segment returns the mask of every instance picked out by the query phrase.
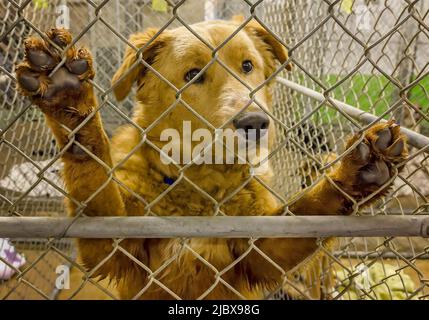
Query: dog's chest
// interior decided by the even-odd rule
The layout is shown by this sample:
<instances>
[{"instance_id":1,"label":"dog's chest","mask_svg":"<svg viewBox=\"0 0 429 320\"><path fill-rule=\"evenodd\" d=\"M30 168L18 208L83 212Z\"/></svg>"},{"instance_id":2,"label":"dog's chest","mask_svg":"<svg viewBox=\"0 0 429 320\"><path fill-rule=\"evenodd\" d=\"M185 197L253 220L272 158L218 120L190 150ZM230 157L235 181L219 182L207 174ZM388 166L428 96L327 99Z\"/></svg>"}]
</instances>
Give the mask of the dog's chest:
<instances>
[{"instance_id":1,"label":"dog's chest","mask_svg":"<svg viewBox=\"0 0 429 320\"><path fill-rule=\"evenodd\" d=\"M236 185L227 185L225 187L220 183L213 182L207 183L191 183L187 181L173 182L173 185L154 181L148 181L139 187L135 192L139 197L133 196L127 197L134 208L127 210L128 214L133 215L143 215L148 214L162 216L197 216L232 215L239 215L242 210L249 212L254 204L255 195L249 190L244 189L235 195ZM146 200L143 202L138 198Z\"/></svg>"}]
</instances>

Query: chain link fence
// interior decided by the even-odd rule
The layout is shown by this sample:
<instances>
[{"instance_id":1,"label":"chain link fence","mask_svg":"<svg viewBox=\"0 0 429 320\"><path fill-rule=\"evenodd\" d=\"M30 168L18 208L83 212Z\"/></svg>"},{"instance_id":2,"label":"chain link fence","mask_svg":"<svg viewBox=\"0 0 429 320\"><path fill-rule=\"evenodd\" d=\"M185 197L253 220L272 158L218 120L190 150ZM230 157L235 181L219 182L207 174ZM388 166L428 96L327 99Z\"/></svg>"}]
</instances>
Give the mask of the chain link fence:
<instances>
[{"instance_id":1,"label":"chain link fence","mask_svg":"<svg viewBox=\"0 0 429 320\"><path fill-rule=\"evenodd\" d=\"M96 78L91 82L100 101L99 109L108 135L112 136L118 127L125 124L137 126L132 117L134 93L119 103L111 95L111 79L123 60L129 36L150 27L165 28L184 26L201 41L207 41L191 28L193 24L204 20L230 19L237 14L245 18L237 33L252 17L287 46L294 69L290 73L279 67L272 76L276 83L274 89L273 119L277 136L269 157L275 174L271 186L259 180L264 189L281 203L287 205L295 195L316 184L343 155L348 138L356 131L372 127L380 120L394 118L411 133L409 156L403 171L395 177L393 190L369 207L357 207L357 216L424 216L428 214L429 176L428 148L429 122L429 61L427 55L429 48L429 3L423 0L366 0L344 1L276 0L254 1L193 0L160 2L162 7L153 6L156 1L102 0L36 1L2 0L0 4L0 217L66 217L66 211L63 201L65 197L76 205L75 216L81 217L88 201L78 201L70 196L62 181L60 157L64 152L58 148L41 112L16 91L15 65L24 59L24 39L31 35L40 35L57 23L61 15L69 16L71 32L77 45L90 48L95 64ZM387 234L382 237L342 237L335 240L318 238L318 249L310 266L305 261L291 270L281 270L283 283L254 293L230 283L226 274L252 252L258 252L264 263L282 269L257 246L257 239L248 237L246 250L231 263L221 268L215 267L204 251L215 244L187 237L173 239L170 245L176 247L156 269L150 269L141 258L128 250L129 239L115 239L110 253L92 269L83 268L74 241L67 237L0 238L0 299L20 299L119 298L115 284L93 277L118 252L131 261L148 279L131 298L142 298L155 287L163 293L162 297L185 298L163 282L164 273L177 260L186 255L194 256L194 261L211 272L212 278L196 298L205 298L220 285L235 298L304 299L427 299L429 291L429 241L422 236L397 237ZM145 199L135 191L127 189L145 209L144 215L156 215L152 208L170 193L182 179L193 186L194 191L207 199L206 205L215 207L211 215L222 215L222 205L242 189L245 183L219 202L185 175L189 165L179 168L181 178L153 199ZM62 270L70 268L69 288L59 289L58 282ZM22 265L15 265L2 252L7 250L22 259ZM113 183L125 188L120 180L113 178ZM355 116L365 111L371 118ZM11 273L10 277L2 276L2 271ZM205 123L204 117L197 114L198 119Z\"/></svg>"}]
</instances>

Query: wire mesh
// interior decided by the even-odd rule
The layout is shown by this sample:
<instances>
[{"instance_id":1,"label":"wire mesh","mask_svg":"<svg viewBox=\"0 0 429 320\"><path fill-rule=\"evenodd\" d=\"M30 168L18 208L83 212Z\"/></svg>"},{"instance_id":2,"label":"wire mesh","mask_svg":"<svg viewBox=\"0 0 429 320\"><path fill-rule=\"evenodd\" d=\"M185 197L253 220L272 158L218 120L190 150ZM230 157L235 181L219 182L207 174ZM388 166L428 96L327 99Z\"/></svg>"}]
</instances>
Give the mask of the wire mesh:
<instances>
[{"instance_id":1,"label":"wire mesh","mask_svg":"<svg viewBox=\"0 0 429 320\"><path fill-rule=\"evenodd\" d=\"M146 131L132 120L135 92L119 103L111 95L111 79L123 60L129 36L148 27L172 28L183 26L196 38L206 42L192 27L195 22L216 19L230 19L235 15L242 15L244 19L237 32L253 17L286 45L294 67L293 73L277 67L276 75L322 93L327 97L339 100L384 119L394 118L403 126L427 136L429 132L429 82L427 52L429 48L429 4L424 1L355 0L350 8L347 1L274 0L256 1L189 0L185 1L167 1L165 10L155 11L152 1L111 0L107 1L19 1L5 0L0 3L0 60L0 114L0 216L66 216L63 197L75 204L75 216L85 215L85 207L106 185L101 186L88 200L78 201L71 197L60 176L62 165L60 159L66 148L59 150L41 112L17 92L14 66L24 58L23 52L24 38L41 33L55 25L60 5L66 5L70 14L70 29L78 46L84 45L91 49L97 77L91 82L100 101L99 107L107 134L112 137L116 129L125 124L138 127L143 136ZM14 269L15 275L9 280L0 280L0 297L6 299L57 298L119 298L118 289L94 277L119 254L145 279L129 298L144 298L154 296L181 299L189 296L178 294L189 286L187 275L176 275L183 288L171 287L165 279L177 260L188 259L209 274L210 282L201 284L201 292L191 298L207 298L219 286L233 298L305 299L428 299L429 243L422 237L387 237L380 238L340 238L335 241L318 239L318 255L308 268L305 262L290 270L282 270L271 257L261 250L256 239L248 239L245 250L226 266L219 267L207 252L220 244L200 239L174 239L169 242L164 259L153 268L144 258L131 251L133 239L115 239L104 259L90 268L84 268L70 239L10 239L16 250L25 255L27 263L18 269L0 255L0 263ZM327 99L322 103L278 83L275 87L272 118L277 134L270 158L275 176L272 186L254 176L219 201L187 175L189 166L178 168L178 178L160 194L148 200L135 190L129 190L112 173L111 180L126 190L145 210L144 215L170 215L175 213L157 211L164 201L173 201L200 215L221 215L225 204L251 180L263 187L264 192L284 204L289 203L294 195L317 183L329 169L323 166L342 154L351 134L368 126L352 119ZM404 169L395 179L393 189L374 204L357 210L357 215L427 215L429 188L426 183L429 173L427 150L411 149ZM282 274L282 283L258 293L234 285L228 273L253 253L257 253L267 271L276 270ZM58 265L72 266L71 290L58 290L56 285ZM180 193L190 189L199 196L198 202L191 206L180 201ZM203 124L207 121L181 98L181 90L175 88L177 100ZM137 148L146 143L159 152L154 143L144 139L137 143ZM148 65L149 71L165 79ZM214 54L212 61L223 64ZM110 171L116 173L122 162ZM105 166L104 160L98 158L97 163ZM233 73L225 64L225 71ZM91 114L84 122L90 122ZM228 43L227 38L220 47Z\"/></svg>"}]
</instances>

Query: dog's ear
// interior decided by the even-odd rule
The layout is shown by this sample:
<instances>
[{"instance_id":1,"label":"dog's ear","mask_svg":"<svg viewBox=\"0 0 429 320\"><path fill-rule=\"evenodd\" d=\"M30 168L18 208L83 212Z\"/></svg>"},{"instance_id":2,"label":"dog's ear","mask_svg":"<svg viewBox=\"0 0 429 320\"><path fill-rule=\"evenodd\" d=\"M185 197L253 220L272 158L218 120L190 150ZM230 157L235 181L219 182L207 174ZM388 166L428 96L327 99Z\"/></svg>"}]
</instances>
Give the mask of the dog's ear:
<instances>
[{"instance_id":1,"label":"dog's ear","mask_svg":"<svg viewBox=\"0 0 429 320\"><path fill-rule=\"evenodd\" d=\"M273 56L282 64L287 61L288 57L288 53L286 48L269 32L260 24L255 20L251 20L244 28L250 36L255 38L257 42L259 39L259 46L256 42L258 48L264 55L268 68L272 73L275 69L275 65L273 60ZM292 66L289 62L285 67L288 71L292 71ZM241 17L234 17L233 20L235 22L240 22L239 19Z\"/></svg>"},{"instance_id":2,"label":"dog's ear","mask_svg":"<svg viewBox=\"0 0 429 320\"><path fill-rule=\"evenodd\" d=\"M143 74L146 68L142 63L135 64L138 58L136 51L133 47L127 46L125 53L123 62L114 75L110 83L115 86L114 87L113 91L116 98L119 101L123 100L129 93L136 79ZM149 65L153 62L157 54L162 47L165 46L167 36L163 33L162 33L152 40L152 39L159 30L153 28L149 28L145 32L132 34L129 39L129 42L139 49L148 44L142 53L142 57Z\"/></svg>"}]
</instances>

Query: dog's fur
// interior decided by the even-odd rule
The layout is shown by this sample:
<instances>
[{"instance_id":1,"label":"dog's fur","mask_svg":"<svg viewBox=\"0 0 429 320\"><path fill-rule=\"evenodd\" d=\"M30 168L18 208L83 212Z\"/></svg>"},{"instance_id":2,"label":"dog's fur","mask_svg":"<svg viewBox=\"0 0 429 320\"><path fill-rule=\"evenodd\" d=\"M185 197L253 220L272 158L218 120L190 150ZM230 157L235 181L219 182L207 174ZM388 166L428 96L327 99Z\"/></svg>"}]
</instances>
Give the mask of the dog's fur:
<instances>
[{"instance_id":1,"label":"dog's fur","mask_svg":"<svg viewBox=\"0 0 429 320\"><path fill-rule=\"evenodd\" d=\"M70 47L65 65L49 79L48 75L61 59L57 48L38 38L30 38L25 41L26 59L17 67L18 89L43 111L63 153L65 185L73 200L87 202L83 213L90 216L135 216L147 214L185 216L210 216L215 213L214 204L210 197L219 202L229 196L249 178L248 165L193 165L186 170L184 179L153 205L147 206L144 201L150 203L169 187L163 180L165 177L178 178L176 167L162 164L158 151L142 141L144 137L133 123L120 128L110 143L104 132L92 85L85 80L95 77L89 50ZM109 277L117 282L121 298L132 298L147 286L140 299L170 299L173 295L148 278L148 272L139 264L143 264L156 273L152 276L181 298L194 299L203 295L216 281L214 270L198 259L197 254L222 273L222 278L237 291L249 298L260 297L262 290L277 287L283 278L279 268L287 271L296 266L317 249L316 239L258 239L255 243L259 250L252 250L229 269L225 269L244 254L249 247L248 239L187 239L186 244L194 251L182 249L180 239L127 239L120 242L120 247L126 250L132 258L120 250L114 251L113 240L78 239L80 253L85 266L96 276ZM349 142L350 151L327 177L285 207L260 183L253 179L229 200L222 203L220 210L227 215L279 215L288 211L298 215L346 214L351 212L353 201L334 186L333 182L349 195L358 201L384 185L374 199L387 190L386 183L394 173L393 165L403 160L407 154L405 141L398 127L393 122L373 126L361 136L356 134ZM122 100L128 95L133 85L137 83L136 100L133 122L142 128L148 128L176 99L176 92L170 85L180 88L185 85L184 74L195 67L201 69L212 59L212 51L185 28L166 30L152 40L157 31L152 29L131 36L130 41L135 48L142 48L142 58L171 83L164 82L156 74L137 61L135 50L128 48L123 62L113 78L112 82L117 99ZM281 63L287 62L287 52L280 43L256 22L251 22L231 39L217 53L217 58L230 68L251 87L255 88L274 72L277 60ZM227 72L220 63L215 62L206 71L204 84L191 84L180 97L217 128L237 114L247 102L248 89ZM164 144L159 139L162 129L174 128L181 132L183 120L191 121L194 129L206 126L180 103L176 107L163 116L145 137L160 148ZM240 24L236 21L216 21L196 24L191 27L213 47L219 46ZM213 299L234 299L238 296L222 282L218 282L215 288L203 297ZM65 30L53 29L46 34L56 44L63 47L71 42L71 35ZM264 87L256 93L257 99L270 111L271 105L271 85ZM83 151L79 146L90 151L110 167L117 166L112 177L108 175L105 167ZM89 114L92 118L81 127L73 140L68 139L69 132L61 125L75 129ZM251 74L242 74L240 67L243 60L251 60L255 67ZM68 200L69 212L73 215L76 211L76 203ZM209 197L196 190L192 183L205 191ZM258 109L252 103L245 112ZM268 173L262 180L268 184L270 178ZM266 259L267 255L278 267Z\"/></svg>"}]
</instances>

